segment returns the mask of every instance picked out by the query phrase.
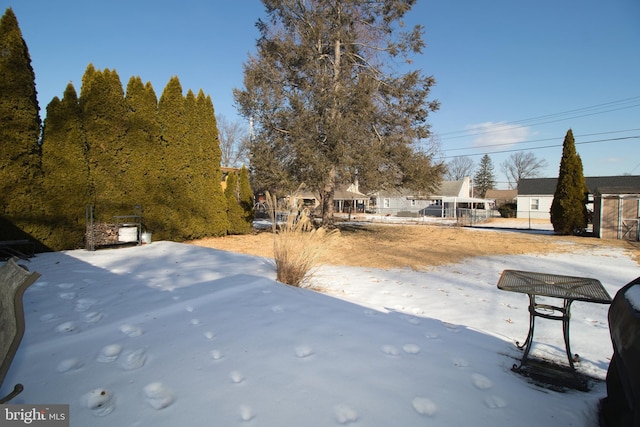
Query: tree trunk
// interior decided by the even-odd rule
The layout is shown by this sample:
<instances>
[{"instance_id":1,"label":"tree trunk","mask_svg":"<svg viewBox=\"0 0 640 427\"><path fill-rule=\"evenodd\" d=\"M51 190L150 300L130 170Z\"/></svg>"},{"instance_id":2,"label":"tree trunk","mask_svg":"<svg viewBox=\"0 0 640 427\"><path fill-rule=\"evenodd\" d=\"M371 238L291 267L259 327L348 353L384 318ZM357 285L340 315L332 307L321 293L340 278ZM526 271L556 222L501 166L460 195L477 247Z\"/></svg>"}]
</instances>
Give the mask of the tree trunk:
<instances>
[{"instance_id":1,"label":"tree trunk","mask_svg":"<svg viewBox=\"0 0 640 427\"><path fill-rule=\"evenodd\" d=\"M330 228L334 226L334 201L335 183L336 169L334 165L329 172L328 179L322 191L322 226Z\"/></svg>"},{"instance_id":2,"label":"tree trunk","mask_svg":"<svg viewBox=\"0 0 640 427\"><path fill-rule=\"evenodd\" d=\"M336 175L336 167L334 164L329 171L328 176L321 194L322 198L322 227L332 228L334 225L334 199ZM331 122L335 125L338 114L338 96L340 81L339 82L340 73L341 51L341 43L339 38L337 38L334 45L333 78L333 95L334 93L333 107L330 112Z\"/></svg>"}]
</instances>

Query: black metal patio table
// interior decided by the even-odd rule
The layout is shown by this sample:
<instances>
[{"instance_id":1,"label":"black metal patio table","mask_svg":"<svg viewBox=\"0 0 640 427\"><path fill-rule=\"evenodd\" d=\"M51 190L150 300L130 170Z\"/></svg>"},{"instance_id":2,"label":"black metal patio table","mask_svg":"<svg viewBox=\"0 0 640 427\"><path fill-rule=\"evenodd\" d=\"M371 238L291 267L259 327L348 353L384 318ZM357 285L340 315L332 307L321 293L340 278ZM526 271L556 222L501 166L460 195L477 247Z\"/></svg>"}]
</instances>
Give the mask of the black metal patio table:
<instances>
[{"instance_id":1,"label":"black metal patio table","mask_svg":"<svg viewBox=\"0 0 640 427\"><path fill-rule=\"evenodd\" d=\"M563 335L567 355L571 369L575 372L574 361L570 346L569 325L571 315L570 310L573 301L580 301L604 304L610 304L612 300L600 281L592 278L577 277L536 272L513 270L504 270L498 282L497 287L502 290L527 294L529 298L529 308L530 320L528 334L524 344L515 343L521 349L525 350L519 366L514 365L513 369L518 371L527 361L532 344L536 317L562 321ZM562 307L535 302L537 296L563 299Z\"/></svg>"}]
</instances>

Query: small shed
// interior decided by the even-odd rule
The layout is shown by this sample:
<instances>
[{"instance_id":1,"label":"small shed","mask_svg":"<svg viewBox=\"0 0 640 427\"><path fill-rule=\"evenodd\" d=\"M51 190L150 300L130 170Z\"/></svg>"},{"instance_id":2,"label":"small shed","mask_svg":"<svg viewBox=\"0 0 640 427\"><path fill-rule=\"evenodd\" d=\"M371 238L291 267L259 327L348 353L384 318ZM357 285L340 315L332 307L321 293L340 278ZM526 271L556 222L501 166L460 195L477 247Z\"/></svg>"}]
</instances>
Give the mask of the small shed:
<instances>
[{"instance_id":1,"label":"small shed","mask_svg":"<svg viewBox=\"0 0 640 427\"><path fill-rule=\"evenodd\" d=\"M621 186L617 187L598 187L594 193L594 202L593 231L595 236L607 239L620 239L636 241L640 241L640 187L630 187Z\"/></svg>"}]
</instances>

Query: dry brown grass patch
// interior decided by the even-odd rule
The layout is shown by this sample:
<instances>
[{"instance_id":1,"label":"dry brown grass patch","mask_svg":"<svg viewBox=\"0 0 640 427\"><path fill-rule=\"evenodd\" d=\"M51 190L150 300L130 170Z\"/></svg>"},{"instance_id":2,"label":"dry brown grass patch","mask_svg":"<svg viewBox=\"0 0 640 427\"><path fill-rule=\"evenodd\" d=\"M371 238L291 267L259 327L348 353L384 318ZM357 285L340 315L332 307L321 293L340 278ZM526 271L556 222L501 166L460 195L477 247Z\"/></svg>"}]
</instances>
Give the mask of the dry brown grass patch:
<instances>
[{"instance_id":1,"label":"dry brown grass patch","mask_svg":"<svg viewBox=\"0 0 640 427\"><path fill-rule=\"evenodd\" d=\"M544 234L531 234L520 231L496 231L467 228L427 225L370 225L362 227L342 227L340 234L331 240L319 261L324 264L378 268L406 268L421 269L432 266L457 263L464 259L479 256L487 256L558 253L573 251L577 248L592 248L613 247L626 249L636 262L640 263L640 246L629 242L585 237L559 236ZM204 246L265 257L273 259L273 236L269 233L259 232L252 235L205 239L193 243Z\"/></svg>"}]
</instances>

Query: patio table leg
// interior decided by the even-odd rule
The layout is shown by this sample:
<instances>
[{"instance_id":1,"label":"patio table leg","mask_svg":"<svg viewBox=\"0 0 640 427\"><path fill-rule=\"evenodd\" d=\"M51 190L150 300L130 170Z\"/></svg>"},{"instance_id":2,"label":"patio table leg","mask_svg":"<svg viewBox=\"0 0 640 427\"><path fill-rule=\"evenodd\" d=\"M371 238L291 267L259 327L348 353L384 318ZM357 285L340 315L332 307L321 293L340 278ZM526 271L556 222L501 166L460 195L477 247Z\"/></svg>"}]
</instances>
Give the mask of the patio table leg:
<instances>
[{"instance_id":1,"label":"patio table leg","mask_svg":"<svg viewBox=\"0 0 640 427\"><path fill-rule=\"evenodd\" d=\"M577 359L579 356L577 354L574 356L571 351L570 344L570 314L570 308L573 300L564 299L564 311L562 319L563 323L563 334L565 345L566 352L571 369L575 371L574 362L574 357Z\"/></svg>"},{"instance_id":2,"label":"patio table leg","mask_svg":"<svg viewBox=\"0 0 640 427\"><path fill-rule=\"evenodd\" d=\"M532 343L535 325L536 307L535 299L535 295L528 294L529 300L529 312L530 316L529 323L529 330L526 338L523 344L521 344L516 340L516 344L519 349L524 349L524 353L519 366L515 363L512 368L514 370L519 370L525 363L528 358Z\"/></svg>"}]
</instances>

